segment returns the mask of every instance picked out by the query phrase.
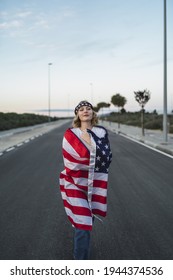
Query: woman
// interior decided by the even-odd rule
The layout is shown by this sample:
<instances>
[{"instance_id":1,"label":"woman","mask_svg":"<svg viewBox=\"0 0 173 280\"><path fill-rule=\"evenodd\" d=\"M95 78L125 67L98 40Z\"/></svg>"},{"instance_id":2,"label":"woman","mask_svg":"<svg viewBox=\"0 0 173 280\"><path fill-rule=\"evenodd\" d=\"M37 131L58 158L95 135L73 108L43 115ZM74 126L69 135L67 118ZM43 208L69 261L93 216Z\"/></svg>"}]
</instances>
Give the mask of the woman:
<instances>
[{"instance_id":1,"label":"woman","mask_svg":"<svg viewBox=\"0 0 173 280\"><path fill-rule=\"evenodd\" d=\"M106 216L107 206L107 192L108 170L112 157L107 131L104 127L96 126L97 122L97 116L93 109L92 104L87 101L82 101L75 107L74 114L75 112L75 117L73 121L73 127L68 129L67 130L64 135L63 142L63 156L65 168L60 175L60 188L66 213L75 230L74 237L74 259L78 260L81 259L88 259L89 255L90 233L92 229L94 218L98 215L104 217Z\"/></svg>"}]
</instances>

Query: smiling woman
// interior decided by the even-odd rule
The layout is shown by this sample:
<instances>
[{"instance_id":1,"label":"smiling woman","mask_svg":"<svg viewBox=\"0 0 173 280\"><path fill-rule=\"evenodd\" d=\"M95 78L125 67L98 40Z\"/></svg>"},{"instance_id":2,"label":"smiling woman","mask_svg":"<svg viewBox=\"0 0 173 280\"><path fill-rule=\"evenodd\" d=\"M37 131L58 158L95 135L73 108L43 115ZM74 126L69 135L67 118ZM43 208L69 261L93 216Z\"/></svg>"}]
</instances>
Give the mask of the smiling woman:
<instances>
[{"instance_id":1,"label":"smiling woman","mask_svg":"<svg viewBox=\"0 0 173 280\"><path fill-rule=\"evenodd\" d=\"M60 188L65 209L67 215L74 228L74 259L88 259L89 257L90 233L93 227L94 218L100 219L98 216L106 217L107 207L107 193L108 173L108 169L112 159L112 155L108 138L108 134L105 128L97 125L97 118L96 114L93 110L92 104L87 101L81 101L75 108L75 117L73 121L73 127L68 129L64 134L62 151L65 169L60 174Z\"/></svg>"}]
</instances>

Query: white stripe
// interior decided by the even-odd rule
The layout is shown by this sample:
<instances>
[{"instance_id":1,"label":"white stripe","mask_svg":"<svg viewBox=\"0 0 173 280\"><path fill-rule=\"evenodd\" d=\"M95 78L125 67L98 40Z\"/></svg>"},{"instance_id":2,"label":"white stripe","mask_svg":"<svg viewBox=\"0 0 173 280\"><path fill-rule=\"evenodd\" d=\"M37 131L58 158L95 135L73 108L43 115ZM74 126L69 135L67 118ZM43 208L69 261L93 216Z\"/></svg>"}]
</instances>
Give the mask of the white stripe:
<instances>
[{"instance_id":1,"label":"white stripe","mask_svg":"<svg viewBox=\"0 0 173 280\"><path fill-rule=\"evenodd\" d=\"M80 188L79 190L79 188L75 186L76 185L72 183L67 181L68 180L64 180L64 188L67 189L72 190L70 189L75 190L73 189L78 190L82 191L81 190Z\"/></svg>"},{"instance_id":2,"label":"white stripe","mask_svg":"<svg viewBox=\"0 0 173 280\"><path fill-rule=\"evenodd\" d=\"M107 182L108 180L108 174L106 173L94 172L94 180L98 180ZM88 179L86 178L81 178L83 177L78 178L70 176L73 178L73 179L75 183L76 184L80 184L86 186L88 185ZM79 165L81 164L76 164L79 166L81 166L82 170L86 170L86 166L88 170L88 166L83 164ZM72 169L67 166L68 168L72 170L79 170L75 168L74 167L74 163L72 163L73 167ZM64 159L64 162L68 162L67 163L68 166L69 161L66 159ZM61 173L65 174L66 176L66 172L64 169ZM82 183L79 182L83 181L82 182ZM85 183L86 181L87 183L87 184Z\"/></svg>"},{"instance_id":3,"label":"white stripe","mask_svg":"<svg viewBox=\"0 0 173 280\"><path fill-rule=\"evenodd\" d=\"M106 181L107 183L108 178L108 174L106 173L95 172L94 176L94 180Z\"/></svg>"},{"instance_id":4,"label":"white stripe","mask_svg":"<svg viewBox=\"0 0 173 280\"><path fill-rule=\"evenodd\" d=\"M87 200L83 199L83 198L67 197L65 192L64 191L60 192L62 193L62 198L67 201L70 205L75 206L80 206L78 207L82 206L81 207L89 208L89 204L88 204ZM96 208L103 210L101 211L106 211L107 207L107 204L104 204L100 202L92 202L92 209L98 209Z\"/></svg>"},{"instance_id":5,"label":"white stripe","mask_svg":"<svg viewBox=\"0 0 173 280\"><path fill-rule=\"evenodd\" d=\"M94 172L95 165L96 149L96 144L92 136L91 135L92 150L91 148L90 155L89 171L88 174L88 200L90 208L91 210L91 203L93 190L93 186Z\"/></svg>"},{"instance_id":6,"label":"white stripe","mask_svg":"<svg viewBox=\"0 0 173 280\"><path fill-rule=\"evenodd\" d=\"M69 197L69 196L67 197L65 192L62 192L62 195L63 199L67 201L70 205L75 206L84 207L89 209L89 206L87 200L82 198Z\"/></svg>"},{"instance_id":7,"label":"white stripe","mask_svg":"<svg viewBox=\"0 0 173 280\"><path fill-rule=\"evenodd\" d=\"M80 191L86 194L87 194L87 191L86 191L81 188L80 189L80 185L79 187L65 180L65 183L63 180L62 184L64 184L65 188L65 189L69 189L76 190Z\"/></svg>"},{"instance_id":8,"label":"white stripe","mask_svg":"<svg viewBox=\"0 0 173 280\"><path fill-rule=\"evenodd\" d=\"M88 179L86 178L76 178L71 176L71 178L74 182L74 184L70 182L69 182L64 178L59 178L60 185L65 185L65 183L67 187L67 183L71 185L69 186L73 186L70 188L74 189L75 186L76 189L80 189L75 185L79 185L79 186L81 185L83 187L87 187L88 185ZM66 170L64 170L60 173L66 175Z\"/></svg>"},{"instance_id":9,"label":"white stripe","mask_svg":"<svg viewBox=\"0 0 173 280\"><path fill-rule=\"evenodd\" d=\"M84 164L75 163L68 160L69 159L64 158L64 165L68 168L72 170L83 170L87 171L89 168L89 166Z\"/></svg>"},{"instance_id":10,"label":"white stripe","mask_svg":"<svg viewBox=\"0 0 173 280\"><path fill-rule=\"evenodd\" d=\"M93 194L100 195L102 196L107 197L107 189L97 188L94 187L93 190Z\"/></svg>"},{"instance_id":11,"label":"white stripe","mask_svg":"<svg viewBox=\"0 0 173 280\"><path fill-rule=\"evenodd\" d=\"M76 223L84 225L92 225L92 217L85 216L83 215L79 215L73 214L73 213L69 208L65 207L65 208L67 215L71 217L75 223Z\"/></svg>"},{"instance_id":12,"label":"white stripe","mask_svg":"<svg viewBox=\"0 0 173 280\"><path fill-rule=\"evenodd\" d=\"M88 184L88 179L86 178L79 177L81 178L72 177L73 180L75 184L82 185L82 186L86 186L87 188Z\"/></svg>"},{"instance_id":13,"label":"white stripe","mask_svg":"<svg viewBox=\"0 0 173 280\"><path fill-rule=\"evenodd\" d=\"M92 209L98 209L105 212L107 211L107 204L100 203L98 202L92 202Z\"/></svg>"},{"instance_id":14,"label":"white stripe","mask_svg":"<svg viewBox=\"0 0 173 280\"><path fill-rule=\"evenodd\" d=\"M60 179L60 183L61 185L65 185L65 188L70 189L76 190L80 190L82 192L87 193L85 192L87 191L80 189L80 184L79 187L65 180L65 181L64 183L64 179ZM96 187L93 187L93 194L100 195L106 197L107 195L107 189L100 188Z\"/></svg>"},{"instance_id":15,"label":"white stripe","mask_svg":"<svg viewBox=\"0 0 173 280\"><path fill-rule=\"evenodd\" d=\"M80 156L79 155L70 144L64 136L63 141L63 148L70 154L72 154L79 158Z\"/></svg>"},{"instance_id":16,"label":"white stripe","mask_svg":"<svg viewBox=\"0 0 173 280\"><path fill-rule=\"evenodd\" d=\"M80 169L80 170L84 170L88 171L89 168L88 165L81 164L77 164L76 163L77 167L81 167L79 169L75 167L74 169L74 163L72 163L66 159L64 159L64 162L67 162L67 166L66 164L65 166L72 170L76 170L76 171ZM108 180L108 175L107 173L95 172L94 173L94 180L98 180L107 182ZM81 178L83 177L78 178L70 176L72 177L70 178L74 178L73 179L75 183L75 184L79 184L87 186L88 182L88 179L86 178ZM68 165L70 163L72 164L72 168L69 168ZM65 174L66 176L66 172L64 169L61 173ZM85 182L87 179L87 184L85 184ZM81 181L82 179L82 183L80 183ZM86 168L87 166L87 170Z\"/></svg>"}]
</instances>

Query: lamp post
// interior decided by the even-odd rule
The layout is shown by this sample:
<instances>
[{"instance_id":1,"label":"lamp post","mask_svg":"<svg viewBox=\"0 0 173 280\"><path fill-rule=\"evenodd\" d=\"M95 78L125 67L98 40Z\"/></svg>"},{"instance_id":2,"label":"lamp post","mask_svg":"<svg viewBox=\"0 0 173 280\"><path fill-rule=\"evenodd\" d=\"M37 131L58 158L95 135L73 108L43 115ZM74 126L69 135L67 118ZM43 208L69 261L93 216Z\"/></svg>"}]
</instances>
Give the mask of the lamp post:
<instances>
[{"instance_id":1,"label":"lamp post","mask_svg":"<svg viewBox=\"0 0 173 280\"><path fill-rule=\"evenodd\" d=\"M167 133L168 128L167 127L167 31L166 8L166 0L164 0L164 68L163 79L164 87L163 106L163 128L164 140L166 144L168 140Z\"/></svg>"},{"instance_id":2,"label":"lamp post","mask_svg":"<svg viewBox=\"0 0 173 280\"><path fill-rule=\"evenodd\" d=\"M51 107L50 103L51 89L50 73L50 67L52 64L53 63L48 63L48 115L49 113L48 121L50 122L51 121L50 112L51 108L49 107Z\"/></svg>"},{"instance_id":3,"label":"lamp post","mask_svg":"<svg viewBox=\"0 0 173 280\"><path fill-rule=\"evenodd\" d=\"M93 83L91 81L90 85L91 89L91 102L93 106Z\"/></svg>"}]
</instances>

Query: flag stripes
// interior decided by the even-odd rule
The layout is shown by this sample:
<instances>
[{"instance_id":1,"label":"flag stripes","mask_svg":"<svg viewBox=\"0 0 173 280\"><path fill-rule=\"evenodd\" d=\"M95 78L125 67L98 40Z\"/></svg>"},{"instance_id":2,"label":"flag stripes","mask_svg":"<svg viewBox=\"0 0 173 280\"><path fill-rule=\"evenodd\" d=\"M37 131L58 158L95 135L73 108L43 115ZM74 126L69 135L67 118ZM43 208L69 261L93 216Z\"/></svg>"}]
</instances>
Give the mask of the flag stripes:
<instances>
[{"instance_id":1,"label":"flag stripes","mask_svg":"<svg viewBox=\"0 0 173 280\"><path fill-rule=\"evenodd\" d=\"M88 149L75 133L78 128L74 129L68 129L65 134L63 140L63 156L65 169L60 173L60 188L65 209L67 215L71 223L76 227L81 229L90 230L92 229L93 218L93 214L98 215L105 217L107 209L107 188L108 174L106 169L109 164L105 159L108 154L105 155L106 151L108 152L110 157L110 151L108 140L103 137L101 139L97 137L94 139L95 135L92 131L91 137L93 137L95 145L95 149L97 157L97 161L99 161L94 163L100 168L101 172L95 170L95 166L91 166L90 153ZM104 157L104 162L100 160ZM103 130L104 135L107 133ZM90 190L92 193L88 194ZM91 201L88 200L90 196ZM102 146L104 143L104 149ZM103 154L103 157L99 154ZM100 149L100 152L97 151ZM93 151L91 154L93 155Z\"/></svg>"}]
</instances>

